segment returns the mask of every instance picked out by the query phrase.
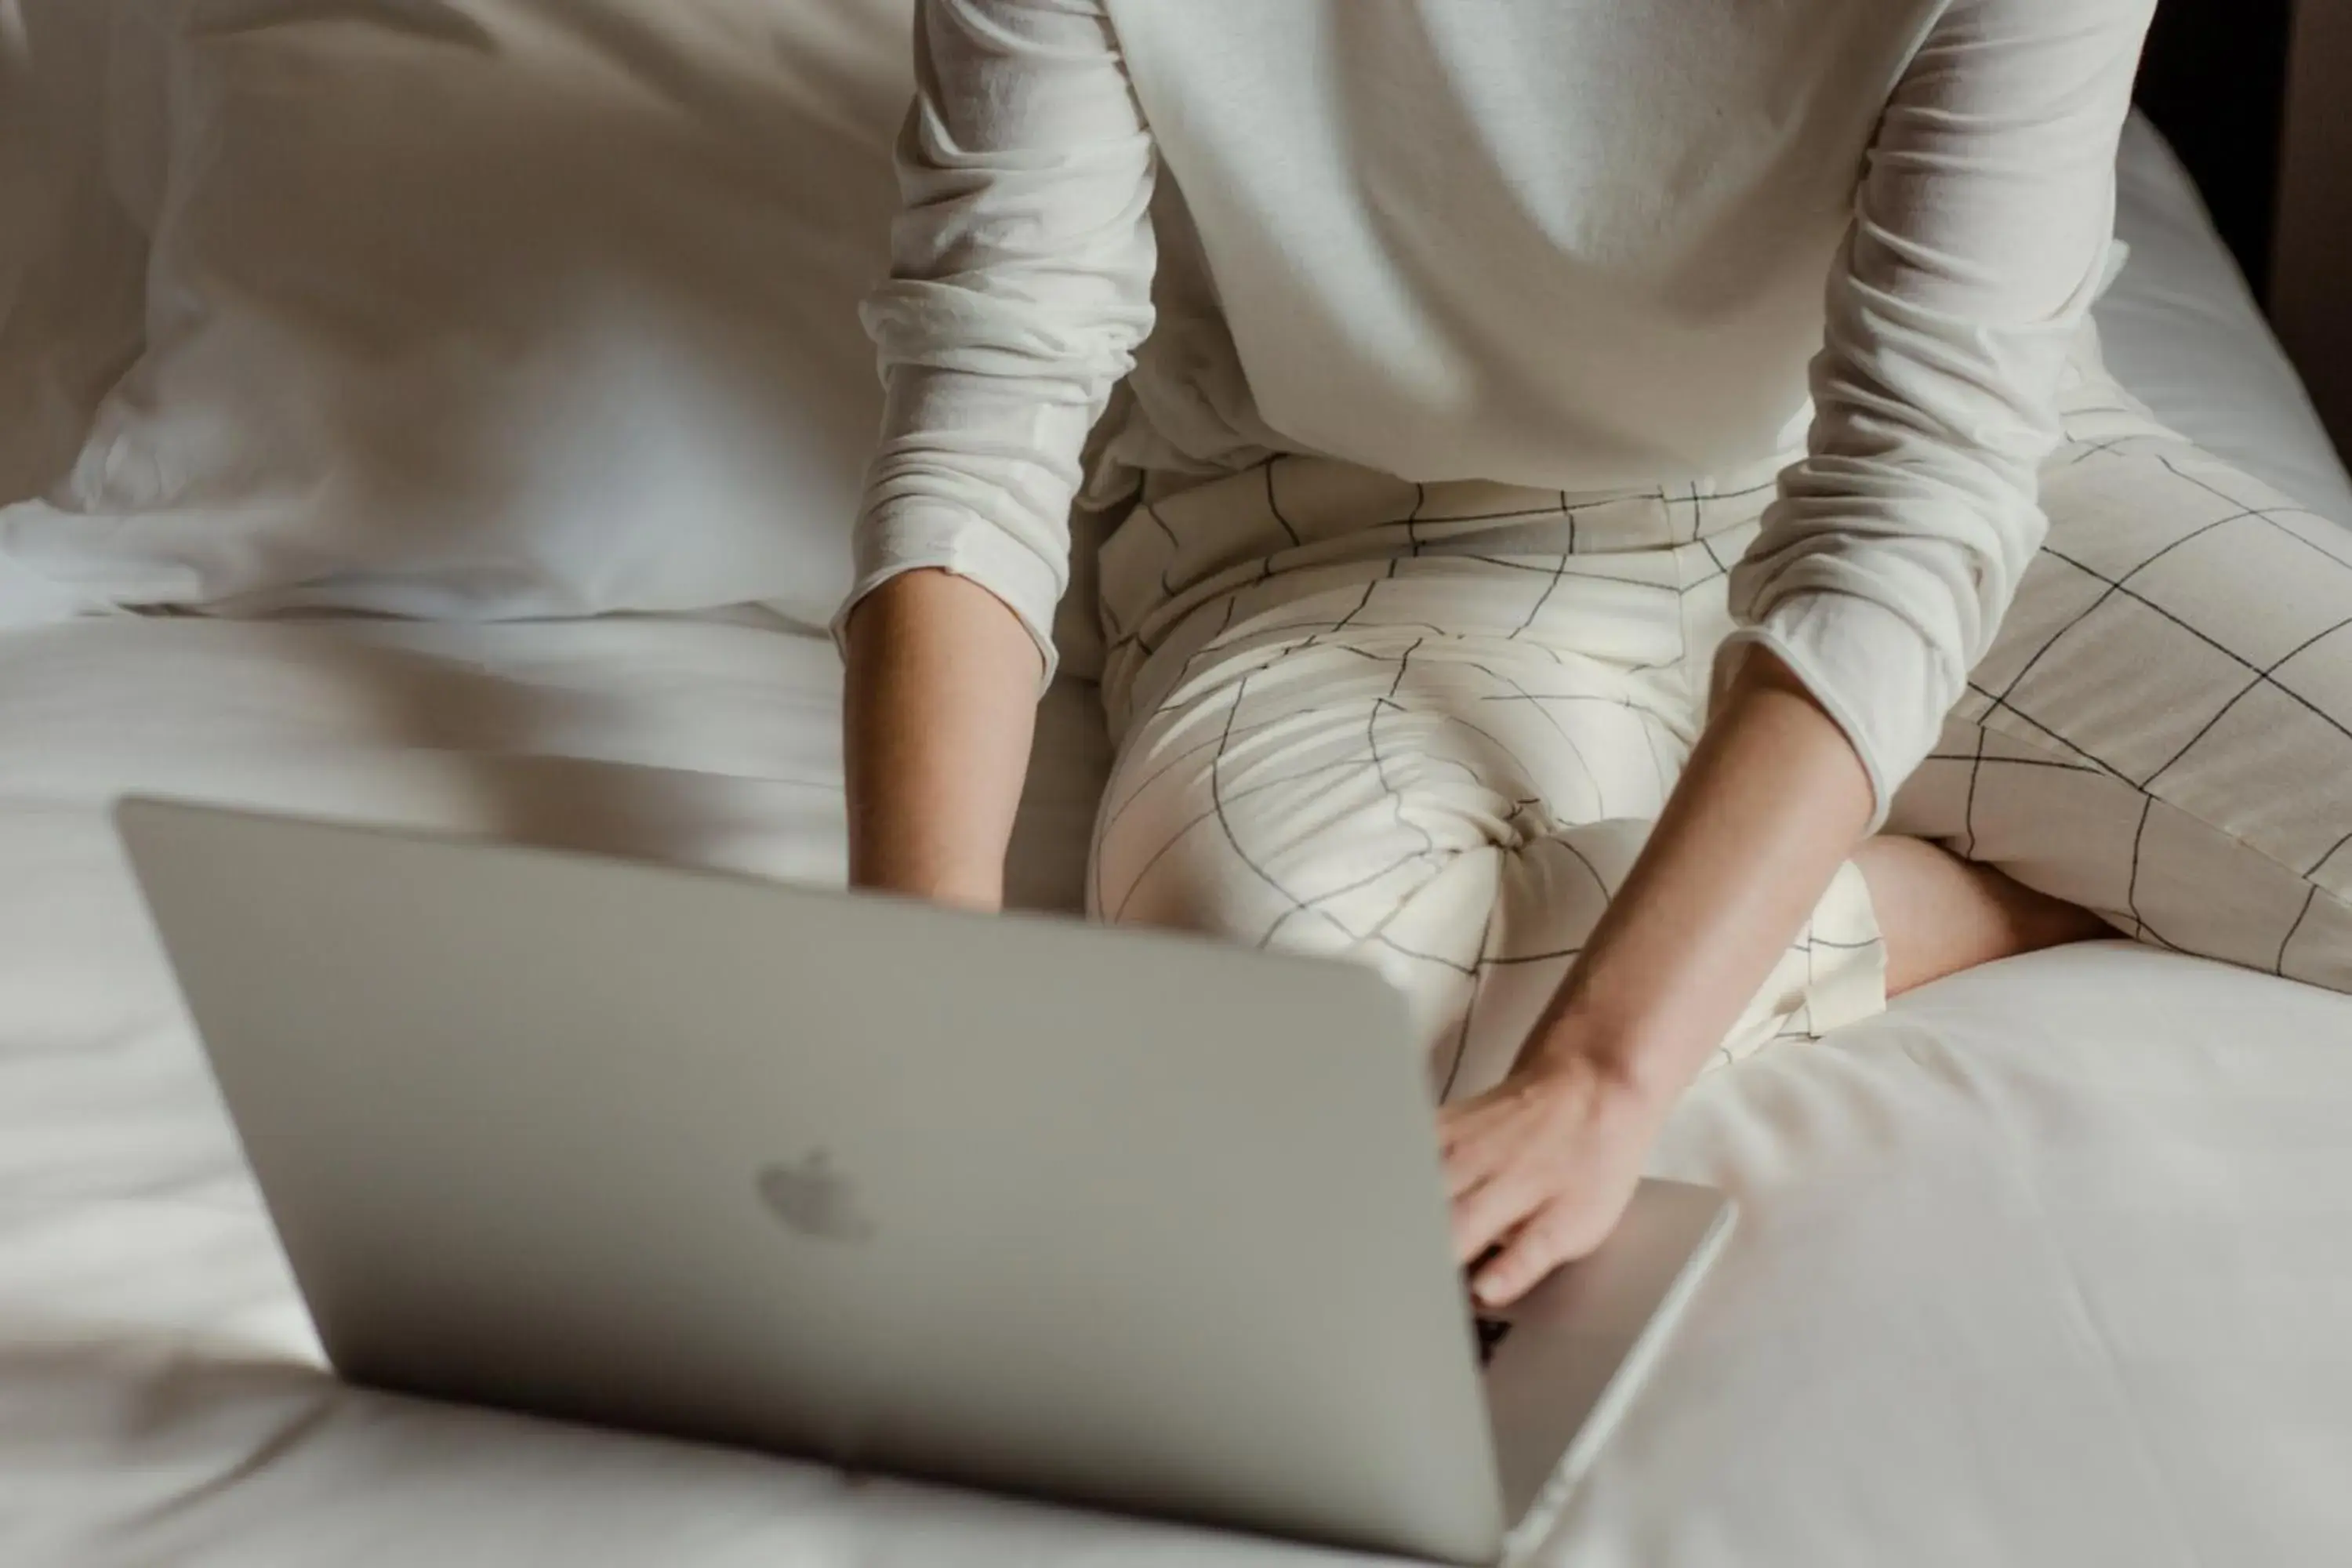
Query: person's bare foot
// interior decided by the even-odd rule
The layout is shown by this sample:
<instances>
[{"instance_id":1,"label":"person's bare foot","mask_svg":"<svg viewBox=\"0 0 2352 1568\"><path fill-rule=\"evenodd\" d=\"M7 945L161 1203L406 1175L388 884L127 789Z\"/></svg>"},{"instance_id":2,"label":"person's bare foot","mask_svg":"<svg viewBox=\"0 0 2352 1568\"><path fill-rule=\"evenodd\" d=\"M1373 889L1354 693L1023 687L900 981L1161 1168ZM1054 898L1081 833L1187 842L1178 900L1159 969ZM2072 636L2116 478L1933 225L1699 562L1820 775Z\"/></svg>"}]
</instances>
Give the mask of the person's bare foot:
<instances>
[{"instance_id":1,"label":"person's bare foot","mask_svg":"<svg viewBox=\"0 0 2352 1568\"><path fill-rule=\"evenodd\" d=\"M1972 863L1923 840L1888 836L1871 839L1853 857L1870 889L1887 955L1887 990L1890 997L1939 978L2001 958L2116 934L2112 927L2083 909L2027 888L1995 868Z\"/></svg>"}]
</instances>

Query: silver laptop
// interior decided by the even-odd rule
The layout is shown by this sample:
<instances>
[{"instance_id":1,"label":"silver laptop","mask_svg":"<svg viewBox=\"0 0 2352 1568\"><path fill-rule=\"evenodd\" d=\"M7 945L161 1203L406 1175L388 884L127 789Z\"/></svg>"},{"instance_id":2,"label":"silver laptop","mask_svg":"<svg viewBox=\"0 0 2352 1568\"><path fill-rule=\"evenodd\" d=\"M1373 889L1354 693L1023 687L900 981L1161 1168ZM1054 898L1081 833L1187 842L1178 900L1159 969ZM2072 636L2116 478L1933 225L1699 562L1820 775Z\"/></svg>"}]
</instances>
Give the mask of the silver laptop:
<instances>
[{"instance_id":1,"label":"silver laptop","mask_svg":"<svg viewBox=\"0 0 2352 1568\"><path fill-rule=\"evenodd\" d=\"M589 858L152 802L125 802L120 826L297 1279L333 1365L359 1384L1468 1564L1516 1555L1544 1531L1728 1227L1731 1206L1714 1191L1653 1182L1600 1254L1557 1275L1503 1321L1475 1325L1450 1249L1433 1117L1402 1002L1369 970L1062 921L967 916L913 904Z\"/></svg>"}]
</instances>

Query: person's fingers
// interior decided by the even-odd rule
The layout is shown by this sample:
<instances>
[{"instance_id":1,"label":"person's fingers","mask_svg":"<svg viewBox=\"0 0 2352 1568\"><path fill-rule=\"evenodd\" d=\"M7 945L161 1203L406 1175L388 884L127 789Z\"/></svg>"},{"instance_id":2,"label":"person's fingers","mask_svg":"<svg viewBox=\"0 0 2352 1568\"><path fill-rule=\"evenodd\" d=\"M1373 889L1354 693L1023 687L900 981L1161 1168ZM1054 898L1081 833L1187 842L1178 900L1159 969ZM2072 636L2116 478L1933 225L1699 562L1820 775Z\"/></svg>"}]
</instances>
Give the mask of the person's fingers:
<instances>
[{"instance_id":1,"label":"person's fingers","mask_svg":"<svg viewBox=\"0 0 2352 1568\"><path fill-rule=\"evenodd\" d=\"M1581 1231L1580 1216L1564 1202L1556 1202L1540 1210L1511 1234L1496 1257L1477 1271L1472 1282L1472 1293L1479 1304L1493 1310L1514 1304L1557 1268L1577 1256L1573 1239Z\"/></svg>"},{"instance_id":2,"label":"person's fingers","mask_svg":"<svg viewBox=\"0 0 2352 1568\"><path fill-rule=\"evenodd\" d=\"M1453 1206L1453 1231L1457 1264L1467 1267L1523 1221L1541 1204L1541 1194L1531 1191L1517 1172L1506 1167L1457 1200Z\"/></svg>"},{"instance_id":3,"label":"person's fingers","mask_svg":"<svg viewBox=\"0 0 2352 1568\"><path fill-rule=\"evenodd\" d=\"M1501 1251L1473 1278L1472 1293L1482 1304L1502 1306L1515 1302L1559 1268L1589 1257L1605 1242L1624 1209L1624 1201L1595 1203L1580 1193L1553 1198L1507 1238Z\"/></svg>"},{"instance_id":4,"label":"person's fingers","mask_svg":"<svg viewBox=\"0 0 2352 1568\"><path fill-rule=\"evenodd\" d=\"M1443 1148L1442 1156L1449 1198L1457 1199L1507 1164L1517 1144L1511 1135L1512 1122L1503 1117L1490 1116L1465 1128Z\"/></svg>"},{"instance_id":5,"label":"person's fingers","mask_svg":"<svg viewBox=\"0 0 2352 1568\"><path fill-rule=\"evenodd\" d=\"M1478 1099L1442 1108L1437 1115L1441 1149L1450 1153L1458 1146L1482 1138L1507 1115L1508 1106L1490 1093Z\"/></svg>"},{"instance_id":6,"label":"person's fingers","mask_svg":"<svg viewBox=\"0 0 2352 1568\"><path fill-rule=\"evenodd\" d=\"M1444 1163L1448 1202L1458 1202L1491 1179L1493 1173L1492 1163L1465 1154L1459 1156L1449 1154Z\"/></svg>"}]
</instances>

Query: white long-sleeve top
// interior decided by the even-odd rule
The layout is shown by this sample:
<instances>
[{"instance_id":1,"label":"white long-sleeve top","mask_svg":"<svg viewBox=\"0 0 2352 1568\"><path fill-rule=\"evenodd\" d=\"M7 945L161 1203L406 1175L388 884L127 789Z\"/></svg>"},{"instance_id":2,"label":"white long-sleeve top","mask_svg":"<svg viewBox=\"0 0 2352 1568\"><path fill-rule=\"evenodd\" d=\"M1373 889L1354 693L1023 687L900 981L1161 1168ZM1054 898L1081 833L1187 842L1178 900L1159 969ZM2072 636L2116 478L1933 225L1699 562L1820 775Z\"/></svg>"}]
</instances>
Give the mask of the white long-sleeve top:
<instances>
[{"instance_id":1,"label":"white long-sleeve top","mask_svg":"<svg viewBox=\"0 0 2352 1568\"><path fill-rule=\"evenodd\" d=\"M1578 492L1709 478L1795 452L1760 538L1732 577L1735 643L1773 648L1847 732L1869 770L1881 809L1929 749L2043 535L2036 468L2059 437L2052 405L2071 342L2103 277L2113 230L2115 154L2153 0L918 0L918 99L903 135L893 275L867 305L889 396L857 539L856 599L902 571L944 567L990 588L1028 625L1050 664L1083 448L1116 384L1133 374L1118 451L1133 466L1208 474L1284 451L1318 453L1418 481L1477 479Z\"/></svg>"}]
</instances>

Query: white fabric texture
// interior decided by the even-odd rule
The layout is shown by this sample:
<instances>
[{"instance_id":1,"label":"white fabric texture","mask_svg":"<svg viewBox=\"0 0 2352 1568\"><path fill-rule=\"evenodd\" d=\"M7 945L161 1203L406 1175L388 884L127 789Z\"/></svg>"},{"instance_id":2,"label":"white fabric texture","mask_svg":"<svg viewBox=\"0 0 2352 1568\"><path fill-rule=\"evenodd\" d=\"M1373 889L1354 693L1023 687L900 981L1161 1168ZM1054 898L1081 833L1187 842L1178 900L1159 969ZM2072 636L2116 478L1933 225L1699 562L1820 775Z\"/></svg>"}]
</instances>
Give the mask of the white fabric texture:
<instances>
[{"instance_id":1,"label":"white fabric texture","mask_svg":"<svg viewBox=\"0 0 2352 1568\"><path fill-rule=\"evenodd\" d=\"M343 1389L327 1376L101 813L123 787L450 827L824 879L840 870L835 656L824 642L756 627L642 622L479 627L172 620L79 623L0 638L0 1557L16 1568L309 1568L322 1562L612 1565L1265 1565L1369 1561ZM1538 1560L1550 1565L1801 1568L1849 1561L1956 1568L2330 1562L2352 1524L2339 1477L2352 1461L2352 1005L2317 991L2162 954L2105 947L1990 970L1903 1000L1885 1019L1711 1077L1677 1113L1655 1168L1730 1185L1745 1209L1735 1241ZM1084 806L1053 825L1084 850Z\"/></svg>"},{"instance_id":2,"label":"white fabric texture","mask_svg":"<svg viewBox=\"0 0 2352 1568\"><path fill-rule=\"evenodd\" d=\"M2058 436L2051 402L2112 249L2116 155L2150 0L1926 0L1872 6L1801 3L1700 19L1670 9L1417 0L1370 9L1341 0L1209 0L1178 9L1119 0L924 0L918 9L919 100L904 136L893 278L866 310L892 391L858 544L858 594L913 567L945 567L985 584L1023 617L1048 658L1086 432L1132 364L1135 396L1106 458L1157 472L1243 468L1273 451L1323 455L1423 483L1478 479L1574 492L1713 479L1786 452L1794 458L1759 543L1731 581L1740 647L1768 645L1805 680L1857 745L1884 811L1987 647L2043 529L2032 479ZM1151 198L1163 168L1187 211L1160 259ZM1108 578L1102 588L1112 616L1129 621L1154 584ZM1139 362L1157 266L1171 306ZM1234 560L1270 553L1255 539L1215 542Z\"/></svg>"},{"instance_id":3,"label":"white fabric texture","mask_svg":"<svg viewBox=\"0 0 2352 1568\"><path fill-rule=\"evenodd\" d=\"M854 307L881 268L889 203L887 148L905 73L904 7L865 4L802 8L727 0L662 8L569 0L384 0L321 9L220 0L167 0L116 12L99 76L124 107L105 129L117 204L153 226L143 354L105 402L70 468L43 498L0 510L0 624L151 603L237 610L310 605L472 619L693 608L759 601L821 626L847 583L849 524L880 401ZM161 110L160 144L129 122L135 109Z\"/></svg>"},{"instance_id":4,"label":"white fabric texture","mask_svg":"<svg viewBox=\"0 0 2352 1568\"><path fill-rule=\"evenodd\" d=\"M1639 854L1701 731L1714 653L1730 631L1727 570L1762 529L1773 489L1768 471L1746 481L1582 496L1474 484L1416 486L1325 459L1290 458L1151 503L1155 556L1106 566L1186 577L1179 539L1254 531L1273 497L1301 537L1372 541L1375 549L1324 562L1310 542L1236 570L1139 628L1139 693L1112 692L1110 711L1129 716L1101 816L1090 895L1096 915L1373 965L1412 1002L1434 1093L1470 1099L1501 1082ZM2352 533L2167 433L2089 360L2060 395L2067 439L2041 475L2051 534L1935 752L1894 801L1889 827L2002 870L2156 945L2352 994ZM1721 1045L1712 1066L1729 1066L1778 1041L1820 1037L1884 1009L1885 956L1865 883L1845 866Z\"/></svg>"},{"instance_id":5,"label":"white fabric texture","mask_svg":"<svg viewBox=\"0 0 2352 1568\"><path fill-rule=\"evenodd\" d=\"M1327 459L1286 458L1152 505L1166 575L1184 571L1171 541L1241 529L1275 496L1302 537L1385 541L1388 550L1318 562L1311 543L1240 569L1143 628L1142 692L1111 691L1110 711L1128 715L1098 826L1088 912L1118 922L1185 930L1265 950L1351 960L1376 968L1409 1003L1434 1099L1472 1099L1499 1083L1645 843L1700 731L1711 652L1723 639L1726 569L1773 491L1769 469L1726 484L1573 496L1473 482L1416 486ZM1814 1038L1884 1010L1885 952L1860 870L1843 867L1719 1047L1713 1065L1728 1066L1779 1040Z\"/></svg>"},{"instance_id":6,"label":"white fabric texture","mask_svg":"<svg viewBox=\"0 0 2352 1568\"><path fill-rule=\"evenodd\" d=\"M176 58L174 9L134 0L9 0L0 10L0 501L68 498L71 469L108 391L140 353L147 234L161 217L173 146L165 91ZM2100 313L2148 330L2110 333L2116 364L2168 424L2199 430L2210 449L2335 516L2352 516L2352 489L2226 254L2211 244L2198 197L2161 142L2142 121L2133 129L2120 232L2145 251ZM811 6L754 8L778 56L814 63L761 75L756 89L861 138L862 194L836 169L804 177L813 230L854 238L860 216L871 226L867 273L818 267L807 282L836 309L882 267L888 130L910 90L905 41L910 0L829 0ZM65 513L44 511L46 548L112 574L181 580L188 547L215 564L245 550L234 584L289 582L331 564L346 542L341 510L323 494L308 508L214 513L218 531L182 532L185 513L147 515L132 533L65 529ZM614 100L709 100L746 91L742 61L709 45L740 26L744 0L681 0L658 13L630 12L639 47L610 52L610 62L646 79L590 89ZM840 415L807 448L835 498L854 496L877 412L870 345L837 328L827 341L840 360L810 361L808 381ZM499 86L516 117L557 115L584 96L576 66L595 52L583 44L565 52L558 17L541 11L526 41L500 34ZM814 503L774 510L778 524L793 533L793 569L780 605L801 619L829 613L849 569L835 515ZM400 58L415 9L379 4L338 8L345 31L320 48L327 63L364 78L383 37ZM1101 663L1089 538L1081 538L1055 637L1066 666L1090 679ZM479 517L481 474L457 465L408 469L411 513L443 536L435 510ZM294 250L373 163L362 142L347 171L321 165L288 206L302 215L282 239ZM777 152L714 133L669 153L706 183L720 184ZM472 181L463 117L441 123L441 165ZM257 485L272 466L268 426L251 426L238 461ZM740 227L701 221L665 237L685 257ZM756 594L757 560L719 571L719 603ZM267 294L211 300L234 319L280 313ZM613 184L671 166L650 158L595 171ZM712 543L695 519L667 510L681 546ZM1161 278L1160 317L1197 317L1201 301L1172 297ZM309 15L300 0L255 15L281 30ZM582 555L568 547L552 551L546 569L561 583ZM306 93L283 116L289 135L321 104ZM787 143L831 160L842 143L822 134ZM410 145L434 128L413 117L388 129ZM560 172L567 150L541 143L530 153ZM17 577L17 591L37 600L52 584ZM339 395L325 348L316 357L331 395ZM1161 398L1154 417L1173 426L1181 413ZM390 535L370 539L369 550L397 550ZM316 579L304 592L336 597Z\"/></svg>"},{"instance_id":7,"label":"white fabric texture","mask_svg":"<svg viewBox=\"0 0 2352 1568\"><path fill-rule=\"evenodd\" d=\"M2200 447L2337 521L2352 526L2352 484L2305 391L2230 253L2211 242L2211 221L2191 179L2164 139L2144 117L2137 115L2126 124L2119 166L2118 237L2128 246L2130 260L2095 310L2108 366L2168 427L2195 433Z\"/></svg>"},{"instance_id":8,"label":"white fabric texture","mask_svg":"<svg viewBox=\"0 0 2352 1568\"><path fill-rule=\"evenodd\" d=\"M100 402L138 353L146 258L143 240L123 207L110 194L109 143L139 139L149 119L110 95L108 88L112 19L124 0L6 0L0 7L0 504L36 496L69 468Z\"/></svg>"},{"instance_id":9,"label":"white fabric texture","mask_svg":"<svg viewBox=\"0 0 2352 1568\"><path fill-rule=\"evenodd\" d=\"M331 1563L1007 1567L1328 1563L1360 1560L347 1390L328 1378L101 813L127 787L454 828L824 880L840 875L836 661L825 643L764 626L617 619L587 626L429 626L123 618L0 636L0 1559L15 1568L307 1568ZM1903 999L1887 1017L1811 1048L1775 1050L1702 1085L1672 1123L1657 1170L1731 1185L1744 1205L1742 1230L1540 1559L1580 1568L1813 1568L1831 1563L2078 1568L2331 1563L2352 1536L2352 1360L2341 1327L2352 1307L2352 1005L2315 989L2120 945L2002 966ZM2230 267L2177 168L2147 140L2126 169L2125 231L2138 248L2111 300L2109 357L2166 420L2291 493L2319 500L2301 472L2346 485L2272 342L2218 285ZM1064 683L1051 696L1013 872L1027 901L1072 908L1106 750L1088 692ZM98 363L104 353L20 310L0 332L0 384L31 385L25 350ZM43 96L99 113L105 94L72 74L89 57L53 48L40 59ZM825 0L772 9L814 30L898 7ZM92 13L98 0L0 0L33 25ZM906 89L895 47L868 86L896 114ZM110 333L110 300L72 298L69 266L48 287ZM691 26L696 5L633 13L650 30ZM86 281L124 262L110 234ZM65 414L88 383L48 380ZM14 459L22 427L0 420L0 454Z\"/></svg>"}]
</instances>

